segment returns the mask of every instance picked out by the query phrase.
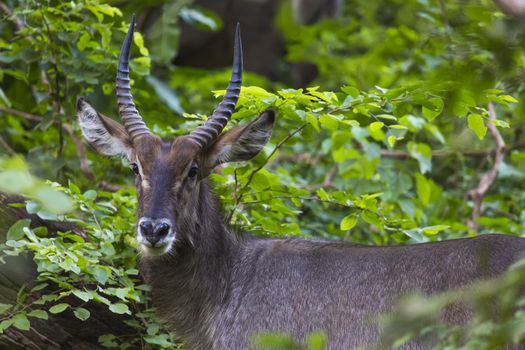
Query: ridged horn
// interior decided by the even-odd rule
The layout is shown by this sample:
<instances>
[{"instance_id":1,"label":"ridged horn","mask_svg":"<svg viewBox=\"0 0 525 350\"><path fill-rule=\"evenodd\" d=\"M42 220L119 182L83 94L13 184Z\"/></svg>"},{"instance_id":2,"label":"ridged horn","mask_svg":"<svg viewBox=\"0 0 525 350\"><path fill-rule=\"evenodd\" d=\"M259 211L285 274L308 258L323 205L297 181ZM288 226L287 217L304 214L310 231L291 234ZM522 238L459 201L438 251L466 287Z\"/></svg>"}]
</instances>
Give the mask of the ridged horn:
<instances>
[{"instance_id":1,"label":"ridged horn","mask_svg":"<svg viewBox=\"0 0 525 350\"><path fill-rule=\"evenodd\" d=\"M132 19L121 50L119 58L116 85L116 90L119 113L122 119L125 128L131 138L132 142L139 137L151 133L136 109L131 93L129 73L129 63L135 23L135 16L133 15Z\"/></svg>"},{"instance_id":2,"label":"ridged horn","mask_svg":"<svg viewBox=\"0 0 525 350\"><path fill-rule=\"evenodd\" d=\"M237 22L235 37L234 49L233 66L230 80L223 99L218 106L208 118L206 122L191 133L189 137L198 143L202 149L207 148L211 143L222 131L227 124L233 112L234 112L241 88L242 80L243 63L242 54L242 48L240 30L240 24Z\"/></svg>"}]
</instances>

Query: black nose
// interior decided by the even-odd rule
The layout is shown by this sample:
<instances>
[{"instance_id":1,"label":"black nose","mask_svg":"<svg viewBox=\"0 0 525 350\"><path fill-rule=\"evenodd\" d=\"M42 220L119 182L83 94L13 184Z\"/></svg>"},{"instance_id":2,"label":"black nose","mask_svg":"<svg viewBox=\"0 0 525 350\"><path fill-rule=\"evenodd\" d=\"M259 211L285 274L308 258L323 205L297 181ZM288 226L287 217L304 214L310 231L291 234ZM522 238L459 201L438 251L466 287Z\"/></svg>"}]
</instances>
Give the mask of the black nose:
<instances>
[{"instance_id":1,"label":"black nose","mask_svg":"<svg viewBox=\"0 0 525 350\"><path fill-rule=\"evenodd\" d=\"M165 221L157 222L153 218L153 220L146 219L148 220L142 220L139 225L141 235L153 246L158 243L160 239L166 236L170 231L171 225Z\"/></svg>"}]
</instances>

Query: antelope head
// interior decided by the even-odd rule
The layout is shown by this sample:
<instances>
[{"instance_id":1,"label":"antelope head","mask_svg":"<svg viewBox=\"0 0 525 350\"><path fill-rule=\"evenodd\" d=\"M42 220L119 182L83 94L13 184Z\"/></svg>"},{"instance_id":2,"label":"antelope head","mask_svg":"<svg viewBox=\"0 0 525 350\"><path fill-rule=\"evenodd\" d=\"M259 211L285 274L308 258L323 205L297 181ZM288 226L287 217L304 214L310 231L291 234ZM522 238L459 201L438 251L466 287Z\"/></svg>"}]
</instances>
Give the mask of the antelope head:
<instances>
[{"instance_id":1,"label":"antelope head","mask_svg":"<svg viewBox=\"0 0 525 350\"><path fill-rule=\"evenodd\" d=\"M262 149L270 137L274 120L274 112L268 109L250 123L232 128L228 131L223 132L235 108L239 95L242 79L242 51L239 24L236 29L232 75L223 100L203 124L189 134L172 140L163 140L151 132L138 112L130 92L129 61L134 28L133 18L124 41L119 59L116 86L118 109L123 125L100 114L81 96L77 101L77 112L80 126L85 139L95 150L105 155L117 155L126 158L135 176L138 200L138 215L137 237L143 252L148 255L162 255L168 252L179 242L194 242L195 234L203 234L202 230L196 229L206 213L202 211L203 205L200 200L210 196L202 196L202 191L209 191L204 180L215 167L221 163L251 159Z\"/></svg>"}]
</instances>

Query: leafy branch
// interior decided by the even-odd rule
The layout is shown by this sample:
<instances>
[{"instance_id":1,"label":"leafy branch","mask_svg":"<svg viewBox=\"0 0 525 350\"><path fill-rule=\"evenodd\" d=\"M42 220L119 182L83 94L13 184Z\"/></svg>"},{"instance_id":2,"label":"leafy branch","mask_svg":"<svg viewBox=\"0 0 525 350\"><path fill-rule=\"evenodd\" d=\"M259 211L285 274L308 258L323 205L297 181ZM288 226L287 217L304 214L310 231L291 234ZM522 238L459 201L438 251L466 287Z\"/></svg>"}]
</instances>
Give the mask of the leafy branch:
<instances>
[{"instance_id":1,"label":"leafy branch","mask_svg":"<svg viewBox=\"0 0 525 350\"><path fill-rule=\"evenodd\" d=\"M495 148L494 152L495 156L493 167L488 172L481 176L478 186L475 188L470 190L468 193L473 202L473 208L471 217L467 223L470 228L475 231L479 231L479 225L478 220L481 215L482 204L484 196L494 182L501 164L503 160L505 151L505 143L502 136L497 128L493 123L497 118L492 101L488 105L489 122L486 124L495 141Z\"/></svg>"},{"instance_id":2,"label":"leafy branch","mask_svg":"<svg viewBox=\"0 0 525 350\"><path fill-rule=\"evenodd\" d=\"M263 163L251 172L245 184L237 191L235 191L235 197L233 206L226 220L227 222L231 222L234 213L245 194L249 186L253 180L256 173L263 169L276 152L290 139L295 135L303 130L309 123L304 123L296 129L283 138L274 148L266 158ZM235 181L237 189L237 177L235 176L236 180Z\"/></svg>"}]
</instances>

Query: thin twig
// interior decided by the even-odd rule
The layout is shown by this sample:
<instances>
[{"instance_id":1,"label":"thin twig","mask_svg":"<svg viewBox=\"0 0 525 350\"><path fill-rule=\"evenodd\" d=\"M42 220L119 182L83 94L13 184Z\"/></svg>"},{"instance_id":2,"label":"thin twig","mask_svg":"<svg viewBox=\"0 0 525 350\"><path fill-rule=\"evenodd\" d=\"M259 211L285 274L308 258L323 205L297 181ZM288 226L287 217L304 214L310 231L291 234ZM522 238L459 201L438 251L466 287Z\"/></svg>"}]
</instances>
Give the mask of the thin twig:
<instances>
[{"instance_id":1,"label":"thin twig","mask_svg":"<svg viewBox=\"0 0 525 350\"><path fill-rule=\"evenodd\" d=\"M27 120L29 120L35 122L40 122L44 119L40 116L39 116L29 113L11 108L5 107L0 107L0 112L10 114L21 117Z\"/></svg>"},{"instance_id":2,"label":"thin twig","mask_svg":"<svg viewBox=\"0 0 525 350\"><path fill-rule=\"evenodd\" d=\"M283 195L277 195L267 199L261 199L248 201L243 203L243 205L250 205L268 202L274 199L295 199L303 201L313 201L321 203L326 204L334 205L350 209L363 209L354 205L350 205L337 202L329 200L324 200L316 196L305 196ZM379 216L381 215L373 212L371 212L376 214Z\"/></svg>"},{"instance_id":3,"label":"thin twig","mask_svg":"<svg viewBox=\"0 0 525 350\"><path fill-rule=\"evenodd\" d=\"M65 123L61 123L61 129L65 131L71 138L75 146L77 155L79 159L81 172L89 179L91 180L95 179L95 174L90 170L87 159L85 146L81 140L77 136L74 131L73 127L69 124ZM39 123L43 121L43 117L22 111L17 110L12 108L0 107L0 113L5 113L14 115L25 119L30 121Z\"/></svg>"},{"instance_id":4,"label":"thin twig","mask_svg":"<svg viewBox=\"0 0 525 350\"><path fill-rule=\"evenodd\" d=\"M58 131L59 135L57 155L57 159L61 159L63 157L64 141L63 130L64 132L63 126L62 128L63 122L62 117L64 113L61 102L60 78L59 74L57 54L54 45L54 41L49 24L46 18L40 1L35 1L35 2L39 8L42 17L42 21L46 30L49 42L49 46L52 58L52 67L55 74L54 79L54 90L51 84L48 85L51 96L55 95L54 103L55 111L58 118ZM60 175L60 167L58 176Z\"/></svg>"},{"instance_id":5,"label":"thin twig","mask_svg":"<svg viewBox=\"0 0 525 350\"><path fill-rule=\"evenodd\" d=\"M9 145L1 135L0 137L0 146L1 146L5 149L8 154L12 156L16 155L16 153Z\"/></svg>"},{"instance_id":6,"label":"thin twig","mask_svg":"<svg viewBox=\"0 0 525 350\"><path fill-rule=\"evenodd\" d=\"M380 213L369 209L356 206L352 204L347 204L341 203L331 200L326 200L322 199L315 195L313 196L304 196L282 195L272 196L272 197L268 199L253 200L251 201L243 202L243 205L249 205L262 203L270 201L274 199L296 199L302 201L313 201L324 204L337 206L348 209L355 210L361 212L367 212L376 216L381 219L384 223L388 223L388 218ZM409 236L407 231L401 227L395 224L389 224L391 225L384 224L383 227L385 230L401 232L406 235Z\"/></svg>"},{"instance_id":7,"label":"thin twig","mask_svg":"<svg viewBox=\"0 0 525 350\"><path fill-rule=\"evenodd\" d=\"M431 152L433 158L440 158L460 155L469 157L478 158L484 158L495 154L495 149L489 150L466 150L462 151L446 150L436 150ZM407 158L411 157L410 153L405 151L397 150L381 150L381 156L388 158ZM520 144L513 147L516 148L525 147L525 144Z\"/></svg>"},{"instance_id":8,"label":"thin twig","mask_svg":"<svg viewBox=\"0 0 525 350\"><path fill-rule=\"evenodd\" d=\"M321 186L324 188L330 188L334 187L332 184L332 182L333 178L337 175L338 169L339 169L338 164L334 164L331 168L326 174L324 178L323 182Z\"/></svg>"},{"instance_id":9,"label":"thin twig","mask_svg":"<svg viewBox=\"0 0 525 350\"><path fill-rule=\"evenodd\" d=\"M24 27L23 23L18 17L14 15L12 11L5 3L1 2L0 3L0 11L1 11L5 14L7 18L11 20L15 26L17 31L21 31Z\"/></svg>"},{"instance_id":10,"label":"thin twig","mask_svg":"<svg viewBox=\"0 0 525 350\"><path fill-rule=\"evenodd\" d=\"M468 193L473 202L473 211L470 220L468 220L467 224L472 230L477 231L479 230L479 224L477 221L481 215L481 212L483 197L495 180L500 166L503 160L504 156L505 143L499 131L492 121L497 119L492 102L489 102L488 107L489 122L487 123L487 127L494 138L496 146L495 147L495 158L493 166L488 172L481 176L478 186L475 188L470 190Z\"/></svg>"},{"instance_id":11,"label":"thin twig","mask_svg":"<svg viewBox=\"0 0 525 350\"><path fill-rule=\"evenodd\" d=\"M90 170L87 159L86 153L86 149L84 143L78 138L73 129L72 126L66 123L61 123L62 129L68 133L72 140L76 148L80 164L80 170L88 179L93 180L95 179L95 174Z\"/></svg>"},{"instance_id":12,"label":"thin twig","mask_svg":"<svg viewBox=\"0 0 525 350\"><path fill-rule=\"evenodd\" d=\"M98 183L98 186L101 190L109 192L115 192L119 191L122 187L118 185L110 183L106 181L100 181L102 182Z\"/></svg>"}]
</instances>

